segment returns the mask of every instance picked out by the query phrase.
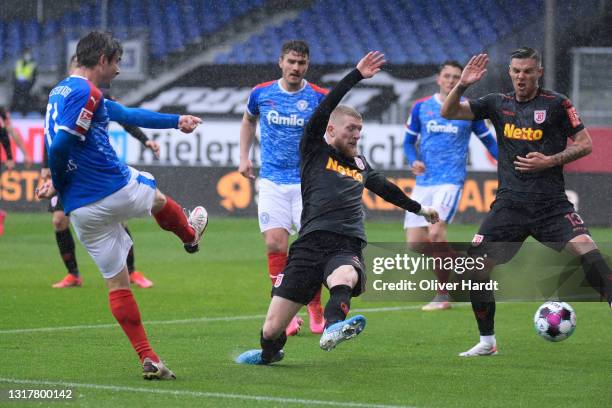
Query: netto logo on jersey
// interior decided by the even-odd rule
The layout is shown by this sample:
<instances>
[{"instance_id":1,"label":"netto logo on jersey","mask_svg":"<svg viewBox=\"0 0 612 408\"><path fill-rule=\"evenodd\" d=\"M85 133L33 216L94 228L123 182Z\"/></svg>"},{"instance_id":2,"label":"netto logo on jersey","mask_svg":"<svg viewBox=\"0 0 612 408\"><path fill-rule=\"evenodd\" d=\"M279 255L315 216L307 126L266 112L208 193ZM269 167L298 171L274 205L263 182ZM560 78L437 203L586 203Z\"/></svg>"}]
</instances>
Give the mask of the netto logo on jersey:
<instances>
[{"instance_id":1,"label":"netto logo on jersey","mask_svg":"<svg viewBox=\"0 0 612 408\"><path fill-rule=\"evenodd\" d=\"M519 128L515 125L506 123L504 127L504 135L506 138L519 140L536 141L542 139L543 135L543 131L539 129L535 130L531 128Z\"/></svg>"},{"instance_id":2,"label":"netto logo on jersey","mask_svg":"<svg viewBox=\"0 0 612 408\"><path fill-rule=\"evenodd\" d=\"M450 133L457 134L459 129L457 129L459 128L451 123L444 124L446 125L438 124L436 120L431 120L427 122L426 128L429 134L430 133Z\"/></svg>"},{"instance_id":3,"label":"netto logo on jersey","mask_svg":"<svg viewBox=\"0 0 612 408\"><path fill-rule=\"evenodd\" d=\"M299 118L294 114L288 117L286 116L281 116L277 111L273 110L268 113L266 117L269 124L286 125L291 126L295 126L304 127L304 118Z\"/></svg>"},{"instance_id":4,"label":"netto logo on jersey","mask_svg":"<svg viewBox=\"0 0 612 408\"><path fill-rule=\"evenodd\" d=\"M363 182L363 175L356 169L352 169L338 164L338 161L330 157L329 158L326 166L326 170L330 170L338 173L344 176L350 177L359 182Z\"/></svg>"}]
</instances>

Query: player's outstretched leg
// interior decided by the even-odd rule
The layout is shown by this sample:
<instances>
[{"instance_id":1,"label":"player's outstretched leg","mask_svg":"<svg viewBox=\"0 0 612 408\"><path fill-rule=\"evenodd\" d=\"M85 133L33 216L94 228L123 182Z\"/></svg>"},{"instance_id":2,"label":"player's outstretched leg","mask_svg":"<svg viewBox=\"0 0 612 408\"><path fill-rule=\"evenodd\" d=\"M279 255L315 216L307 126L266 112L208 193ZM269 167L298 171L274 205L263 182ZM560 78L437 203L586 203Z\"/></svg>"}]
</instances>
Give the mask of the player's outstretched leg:
<instances>
[{"instance_id":1,"label":"player's outstretched leg","mask_svg":"<svg viewBox=\"0 0 612 408\"><path fill-rule=\"evenodd\" d=\"M152 212L156 220L162 229L170 231L179 237L184 244L185 250L190 253L196 253L199 249L199 243L208 224L208 215L204 207L199 206L187 214L183 210L171 197L163 194L157 190L154 204Z\"/></svg>"},{"instance_id":2,"label":"player's outstretched leg","mask_svg":"<svg viewBox=\"0 0 612 408\"><path fill-rule=\"evenodd\" d=\"M176 378L174 374L164 364L153 350L149 342L143 326L139 309L137 304L129 287L129 279L126 267L119 274L111 278L106 279L109 290L109 303L111 311L117 321L128 338L132 346L138 355L143 367L143 377L146 379L172 379Z\"/></svg>"},{"instance_id":3,"label":"player's outstretched leg","mask_svg":"<svg viewBox=\"0 0 612 408\"><path fill-rule=\"evenodd\" d=\"M320 339L320 347L325 350L329 351L336 347L339 343L353 338L362 332L365 327L366 321L365 317L358 315L346 320L346 317L350 309L350 305L352 289L349 285L337 285L330 288L330 298L325 308L324 314L326 327Z\"/></svg>"}]
</instances>

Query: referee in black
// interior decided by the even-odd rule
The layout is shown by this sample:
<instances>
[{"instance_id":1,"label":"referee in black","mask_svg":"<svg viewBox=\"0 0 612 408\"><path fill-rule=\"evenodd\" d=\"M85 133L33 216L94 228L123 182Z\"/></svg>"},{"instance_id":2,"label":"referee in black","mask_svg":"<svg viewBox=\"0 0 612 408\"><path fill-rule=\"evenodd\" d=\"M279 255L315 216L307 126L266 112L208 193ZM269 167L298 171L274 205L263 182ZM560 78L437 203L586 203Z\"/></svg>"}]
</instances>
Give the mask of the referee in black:
<instances>
[{"instance_id":1,"label":"referee in black","mask_svg":"<svg viewBox=\"0 0 612 408\"><path fill-rule=\"evenodd\" d=\"M373 77L384 63L384 55L378 52L370 52L358 63L356 68L343 78L321 103L307 124L300 143L302 200L303 207L299 237L290 247L288 262L283 272L279 274L272 292L272 298L260 338L261 349L246 351L235 360L242 364L269 364L281 360L284 355L282 348L286 342L285 327L302 306L308 304L323 282L330 292L330 298L324 310L326 325L320 341L321 349L332 350L338 343L356 336L365 327L365 317L357 315L347 320L351 298L364 292L366 282L362 253L366 243L362 197L364 187L402 209L423 215L430 223L438 222L438 214L433 208L425 207L407 197L400 188L388 181L384 175L372 169L363 156L357 154L357 146L363 122L360 114L352 108L338 104L347 92L362 79Z\"/></svg>"},{"instance_id":2,"label":"referee in black","mask_svg":"<svg viewBox=\"0 0 612 408\"><path fill-rule=\"evenodd\" d=\"M524 46L511 54L509 70L514 92L506 94L494 93L475 100L461 102L460 98L467 88L481 79L486 72L488 57L485 53L473 57L464 69L460 80L444 102L441 112L445 118L468 120L490 119L495 127L499 148L498 171L498 191L491 209L474 238L469 253L473 256L487 255L490 271L494 265L508 262L518 251L523 241L529 236L558 251L565 250L580 258L587 280L612 303L612 276L609 268L591 237L587 227L566 196L562 166L587 155L592 151L591 139L571 101L562 94L540 88L539 81L543 73L540 52ZM473 309L480 333L480 342L459 356L467 357L498 354L494 330L495 300L491 291L470 292ZM574 140L568 147L567 138Z\"/></svg>"}]
</instances>

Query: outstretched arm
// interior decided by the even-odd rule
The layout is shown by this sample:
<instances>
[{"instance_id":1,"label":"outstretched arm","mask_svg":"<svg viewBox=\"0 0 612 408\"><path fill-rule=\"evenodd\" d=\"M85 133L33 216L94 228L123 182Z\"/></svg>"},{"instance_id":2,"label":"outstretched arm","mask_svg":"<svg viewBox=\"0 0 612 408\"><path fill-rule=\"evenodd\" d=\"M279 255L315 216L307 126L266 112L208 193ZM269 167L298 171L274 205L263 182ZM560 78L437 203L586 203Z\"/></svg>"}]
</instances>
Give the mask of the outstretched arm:
<instances>
[{"instance_id":1,"label":"outstretched arm","mask_svg":"<svg viewBox=\"0 0 612 408\"><path fill-rule=\"evenodd\" d=\"M106 99L105 103L109 116L110 120L125 124L137 126L146 128L161 129L178 128L185 133L190 133L202 122L201 119L190 115L163 114L140 108L128 108L114 101Z\"/></svg>"},{"instance_id":2,"label":"outstretched arm","mask_svg":"<svg viewBox=\"0 0 612 408\"><path fill-rule=\"evenodd\" d=\"M408 197L398 186L392 183L381 173L372 170L368 176L365 185L366 188L381 197L386 201L391 203L403 209L425 217L427 221L433 224L439 221L439 217L437 211L433 208L424 206Z\"/></svg>"},{"instance_id":3,"label":"outstretched arm","mask_svg":"<svg viewBox=\"0 0 612 408\"><path fill-rule=\"evenodd\" d=\"M460 80L447 97L442 106L441 110L441 114L445 119L473 120L475 116L472 111L468 102L461 102L461 97L468 87L477 82L483 77L487 70L488 58L488 54L481 54L473 56L463 70Z\"/></svg>"},{"instance_id":4,"label":"outstretched arm","mask_svg":"<svg viewBox=\"0 0 612 408\"><path fill-rule=\"evenodd\" d=\"M386 62L383 54L377 51L371 51L360 60L355 69L345 76L332 90L319 105L307 124L301 141L302 147L306 144L314 142L318 143L322 142L331 113L336 107L349 90L361 80L373 77L376 73L380 71L382 65Z\"/></svg>"}]
</instances>

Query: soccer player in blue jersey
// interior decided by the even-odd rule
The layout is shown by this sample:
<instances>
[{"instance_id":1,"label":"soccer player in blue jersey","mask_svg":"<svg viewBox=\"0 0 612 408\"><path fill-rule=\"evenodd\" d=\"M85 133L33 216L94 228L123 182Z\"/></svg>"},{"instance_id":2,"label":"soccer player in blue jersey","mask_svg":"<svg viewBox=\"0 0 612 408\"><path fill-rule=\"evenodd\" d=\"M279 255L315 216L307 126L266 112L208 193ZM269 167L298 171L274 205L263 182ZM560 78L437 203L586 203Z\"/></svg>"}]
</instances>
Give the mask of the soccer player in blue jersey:
<instances>
[{"instance_id":1,"label":"soccer player in blue jersey","mask_svg":"<svg viewBox=\"0 0 612 408\"><path fill-rule=\"evenodd\" d=\"M201 123L201 119L188 115L181 116L157 113L141 109L131 109L103 98L100 87L109 87L112 80L119 72L118 65L122 55L122 45L109 34L94 31L80 39L77 45L78 67L73 74L59 83L50 92L45 121L45 133L52 181L46 183L37 191L39 198L49 198L57 193L67 215L71 215L71 220L78 237L99 268L107 284L111 311L139 355L145 379L174 379L175 375L163 363L151 347L143 327L138 307L130 289L126 258L132 242L121 223L133 217L153 215L161 227L176 234L182 241L187 252L196 252L208 221L206 210L198 206L187 216L176 202L159 191L152 175L130 168L119 160L109 141L108 124L110 120L150 128L177 128L189 134Z\"/></svg>"},{"instance_id":2,"label":"soccer player in blue jersey","mask_svg":"<svg viewBox=\"0 0 612 408\"><path fill-rule=\"evenodd\" d=\"M404 146L405 154L412 171L416 176L416 185L410 197L424 205L435 207L440 216L440 222L430 225L424 217L406 211L404 226L407 241L412 249L432 255L443 257L452 255L452 251L448 244L446 234L447 227L452 221L459 203L466 174L466 163L470 136L473 132L487 148L493 157L497 159L497 145L494 137L483 121L447 120L440 115L441 107L447 96L460 79L463 67L456 61L446 61L440 65L437 77L439 92L416 102L407 122ZM449 295L446 290L439 290L433 300L421 309L425 311L443 310L451 307ZM447 283L450 271L443 269L435 269L438 281ZM420 143L418 153L415 145L418 137Z\"/></svg>"},{"instance_id":3,"label":"soccer player in blue jersey","mask_svg":"<svg viewBox=\"0 0 612 408\"><path fill-rule=\"evenodd\" d=\"M306 124L319 103L328 92L304 79L309 63L309 47L304 41L293 40L285 42L282 48L279 63L282 73L282 78L255 86L249 98L247 108L242 121L240 133L240 173L244 176L253 179L253 166L248 154L254 141L258 120L260 125L261 141L261 166L259 186L258 211L259 225L265 241L267 251L269 276L274 286L277 282L277 278L284 268L287 261L288 239L293 227L299 231L302 208L300 181L300 167L299 144ZM323 310L320 301L320 289L307 306L310 330L314 333L321 334L324 329ZM303 322L297 315L292 320L287 328L287 335L297 335Z\"/></svg>"}]
</instances>

